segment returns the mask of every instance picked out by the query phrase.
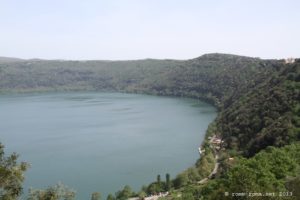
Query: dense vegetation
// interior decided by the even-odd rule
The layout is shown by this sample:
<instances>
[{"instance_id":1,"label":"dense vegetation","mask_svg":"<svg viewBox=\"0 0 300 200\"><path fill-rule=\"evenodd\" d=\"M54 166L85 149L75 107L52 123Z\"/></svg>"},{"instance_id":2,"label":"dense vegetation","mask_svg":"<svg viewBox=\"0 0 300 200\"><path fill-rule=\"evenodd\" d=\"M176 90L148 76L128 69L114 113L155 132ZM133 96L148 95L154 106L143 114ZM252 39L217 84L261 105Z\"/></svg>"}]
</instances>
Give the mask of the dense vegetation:
<instances>
[{"instance_id":1,"label":"dense vegetation","mask_svg":"<svg viewBox=\"0 0 300 200\"><path fill-rule=\"evenodd\" d=\"M300 70L299 63L291 65L278 65L278 70L272 74L263 82L254 89L245 95L244 95L230 107L224 109L221 113L217 123L219 130L231 149L235 149L242 152L245 156L252 156L260 150L265 148L268 146L284 146L300 139L300 120L299 116L300 112L300 102L299 104L300 95L299 91L300 87L299 83L300 79Z\"/></svg>"},{"instance_id":2,"label":"dense vegetation","mask_svg":"<svg viewBox=\"0 0 300 200\"><path fill-rule=\"evenodd\" d=\"M300 143L296 144L288 145L282 148L269 147L255 155L255 156L249 159L240 157L238 161L232 166L220 177L210 181L205 186L191 185L189 187L185 187L183 192L191 194L193 199L213 199L217 200L222 199L293 199L299 199L299 184L300 178L299 174L300 164ZM246 196L236 197L232 197L232 195L237 193L246 193ZM228 197L224 196L225 192L229 193ZM256 194L250 194L256 196L249 196L250 193L258 193ZM286 197L279 197L280 194Z\"/></svg>"},{"instance_id":3,"label":"dense vegetation","mask_svg":"<svg viewBox=\"0 0 300 200\"><path fill-rule=\"evenodd\" d=\"M0 91L4 92L7 91L12 92L62 90L104 90L155 94L162 95L185 96L204 99L209 101L220 107L224 104L229 105L233 98L247 92L261 82L271 73L276 70L273 64L276 61L269 61L253 58L230 55L218 54L208 54L197 58L185 61L171 60L156 60L152 59L133 61L58 61L36 60L18 60L15 62L0 61Z\"/></svg>"},{"instance_id":4,"label":"dense vegetation","mask_svg":"<svg viewBox=\"0 0 300 200\"><path fill-rule=\"evenodd\" d=\"M300 119L300 105L299 101L300 77L300 59L291 64L285 64L283 60L269 60L222 54L208 54L197 58L183 61L175 60L155 60L151 59L135 61L56 61L38 60L0 59L0 92L54 91L77 90L115 91L191 97L208 101L218 107L220 112L216 120L208 128L206 138L202 146L205 150L205 154L197 161L195 165L181 173L172 181L168 175L165 182L158 176L156 181L146 186L136 195L128 185L114 195L110 195L107 199L124 199L135 196L143 197L147 195L167 191L172 191L168 199L214 199L235 198L230 196L224 196L225 192L233 193L238 192L281 192L288 191L293 192L293 198L297 198L297 186L299 189L300 165L299 161ZM208 141L207 137L214 135L221 137L224 142L219 150L212 149ZM210 174L217 161L220 165L217 174L209 179L203 184L198 183ZM46 190L31 192L32 195L44 195L56 190L51 188ZM95 193L94 198L101 197ZM265 198L278 198L270 196ZM2 193L7 190L1 189ZM248 197L237 197L243 199Z\"/></svg>"},{"instance_id":5,"label":"dense vegetation","mask_svg":"<svg viewBox=\"0 0 300 200\"><path fill-rule=\"evenodd\" d=\"M8 156L5 155L4 151L4 147L0 142L0 199L6 200L15 199L22 194L22 183L24 179L23 173L25 172L28 166L26 163L17 163L17 161L18 155L14 153Z\"/></svg>"}]
</instances>

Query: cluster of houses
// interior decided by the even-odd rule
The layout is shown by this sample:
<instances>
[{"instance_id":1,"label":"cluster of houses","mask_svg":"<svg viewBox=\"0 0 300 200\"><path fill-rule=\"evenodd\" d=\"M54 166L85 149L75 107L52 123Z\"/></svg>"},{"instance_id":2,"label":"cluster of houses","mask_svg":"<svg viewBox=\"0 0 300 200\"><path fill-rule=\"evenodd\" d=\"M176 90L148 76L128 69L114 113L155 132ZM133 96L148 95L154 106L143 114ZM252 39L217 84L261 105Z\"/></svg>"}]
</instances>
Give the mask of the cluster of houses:
<instances>
[{"instance_id":1,"label":"cluster of houses","mask_svg":"<svg viewBox=\"0 0 300 200\"><path fill-rule=\"evenodd\" d=\"M286 58L285 61L286 64L290 64L295 62L295 58Z\"/></svg>"},{"instance_id":2,"label":"cluster of houses","mask_svg":"<svg viewBox=\"0 0 300 200\"><path fill-rule=\"evenodd\" d=\"M221 146L221 145L224 141L220 138L218 136L214 135L215 136L209 137L208 138L210 141L210 145L213 145L214 149L219 150L220 150Z\"/></svg>"},{"instance_id":3,"label":"cluster of houses","mask_svg":"<svg viewBox=\"0 0 300 200\"><path fill-rule=\"evenodd\" d=\"M222 145L224 142L221 138L215 135L209 137L208 138L210 145L211 148L218 151L221 149ZM206 150L201 147L198 148L199 152L200 155L205 152L205 151Z\"/></svg>"},{"instance_id":4,"label":"cluster of houses","mask_svg":"<svg viewBox=\"0 0 300 200\"><path fill-rule=\"evenodd\" d=\"M225 148L223 144L224 144L224 140L222 140L219 136L215 135L208 137L209 142L210 146L210 148L214 150L217 155L220 150L225 150ZM198 150L200 155L204 153L205 153L205 149L201 147L199 147ZM227 159L230 161L234 161L234 158L231 157Z\"/></svg>"}]
</instances>

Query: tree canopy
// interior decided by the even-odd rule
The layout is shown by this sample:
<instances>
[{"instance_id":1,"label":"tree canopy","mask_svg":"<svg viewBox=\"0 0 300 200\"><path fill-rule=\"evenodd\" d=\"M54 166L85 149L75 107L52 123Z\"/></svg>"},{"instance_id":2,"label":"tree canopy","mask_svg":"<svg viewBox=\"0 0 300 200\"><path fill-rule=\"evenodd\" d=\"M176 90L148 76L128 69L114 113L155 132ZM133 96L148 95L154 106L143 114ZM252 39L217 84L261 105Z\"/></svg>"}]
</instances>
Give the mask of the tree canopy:
<instances>
[{"instance_id":1,"label":"tree canopy","mask_svg":"<svg viewBox=\"0 0 300 200\"><path fill-rule=\"evenodd\" d=\"M14 153L8 156L6 156L4 151L4 147L0 142L0 199L7 200L13 200L18 198L22 193L22 185L24 178L24 173L27 169L28 168L28 164L24 162L18 163L17 158L18 160L18 154Z\"/></svg>"}]
</instances>

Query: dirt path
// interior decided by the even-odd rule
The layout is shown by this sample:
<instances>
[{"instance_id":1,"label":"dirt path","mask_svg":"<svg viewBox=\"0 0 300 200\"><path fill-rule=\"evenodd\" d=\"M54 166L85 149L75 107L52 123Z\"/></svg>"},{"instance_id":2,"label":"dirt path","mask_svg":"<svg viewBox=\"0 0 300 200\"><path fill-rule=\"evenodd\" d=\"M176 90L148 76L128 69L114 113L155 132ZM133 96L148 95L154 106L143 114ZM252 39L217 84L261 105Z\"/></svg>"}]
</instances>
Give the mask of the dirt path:
<instances>
[{"instance_id":1,"label":"dirt path","mask_svg":"<svg viewBox=\"0 0 300 200\"><path fill-rule=\"evenodd\" d=\"M219 164L218 159L219 157L217 153L215 157L216 162L213 170L209 175L208 177L204 178L197 182L199 184L203 184L207 182L209 178L210 180L214 174L215 175L217 173L220 163Z\"/></svg>"},{"instance_id":2,"label":"dirt path","mask_svg":"<svg viewBox=\"0 0 300 200\"><path fill-rule=\"evenodd\" d=\"M215 157L216 162L213 170L208 177L209 179L213 177L212 176L216 174L218 170L220 163L219 164L218 159L219 157L217 153Z\"/></svg>"},{"instance_id":3,"label":"dirt path","mask_svg":"<svg viewBox=\"0 0 300 200\"><path fill-rule=\"evenodd\" d=\"M219 156L215 148L213 147L211 147L214 152L215 156L215 165L213 170L209 175L208 177L201 179L203 180L198 181L198 184L203 184L207 182L208 180L209 179L210 179L217 173L220 163L218 162ZM210 139L209 143L212 145L213 141L215 137L214 136Z\"/></svg>"}]
</instances>

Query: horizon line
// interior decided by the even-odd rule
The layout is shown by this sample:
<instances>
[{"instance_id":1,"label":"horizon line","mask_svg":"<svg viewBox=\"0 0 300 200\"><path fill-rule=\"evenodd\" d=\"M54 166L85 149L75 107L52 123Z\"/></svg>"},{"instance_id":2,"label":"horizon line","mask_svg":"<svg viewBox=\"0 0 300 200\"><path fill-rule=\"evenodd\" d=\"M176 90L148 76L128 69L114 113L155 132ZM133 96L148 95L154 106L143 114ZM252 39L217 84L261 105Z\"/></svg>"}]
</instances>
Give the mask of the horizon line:
<instances>
[{"instance_id":1,"label":"horizon line","mask_svg":"<svg viewBox=\"0 0 300 200\"><path fill-rule=\"evenodd\" d=\"M0 56L0 59L14 59L22 61L38 60L45 61L105 61L109 62L118 61L131 61L150 60L171 60L180 61L191 60L202 57L208 55L223 55L232 56L245 57L257 59L266 60L282 60L289 59L294 58L292 59L297 59L297 57L289 56L290 57L278 58L263 58L255 56L251 56L241 55L230 53L220 53L216 52L214 53L206 53L196 57L192 58L183 59L169 58L154 58L148 57L144 58L132 59L89 59L75 59L55 58L45 58L37 57L29 58L9 56Z\"/></svg>"}]
</instances>

